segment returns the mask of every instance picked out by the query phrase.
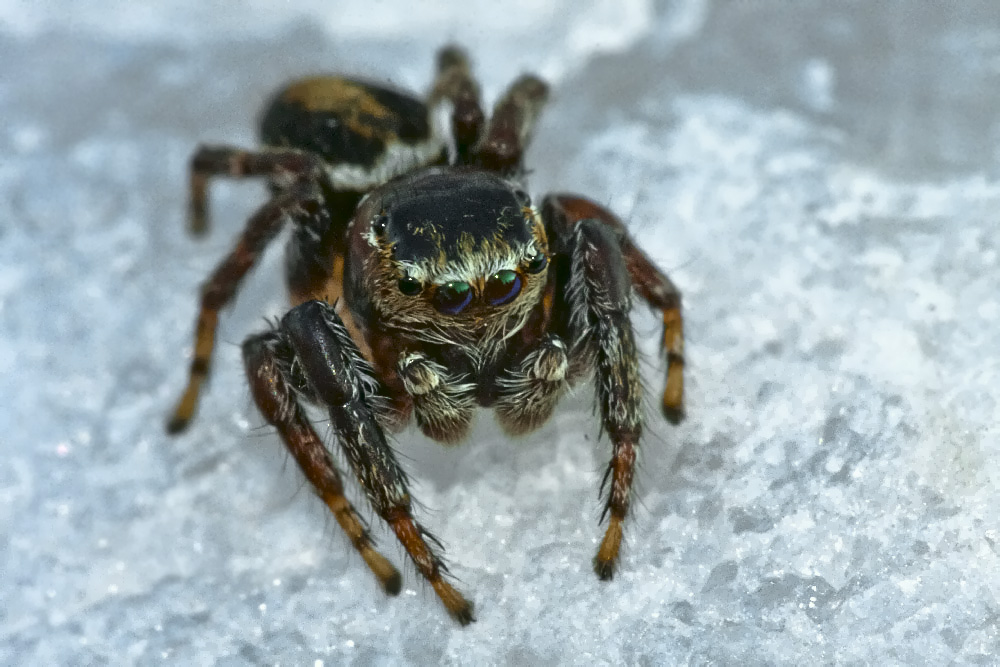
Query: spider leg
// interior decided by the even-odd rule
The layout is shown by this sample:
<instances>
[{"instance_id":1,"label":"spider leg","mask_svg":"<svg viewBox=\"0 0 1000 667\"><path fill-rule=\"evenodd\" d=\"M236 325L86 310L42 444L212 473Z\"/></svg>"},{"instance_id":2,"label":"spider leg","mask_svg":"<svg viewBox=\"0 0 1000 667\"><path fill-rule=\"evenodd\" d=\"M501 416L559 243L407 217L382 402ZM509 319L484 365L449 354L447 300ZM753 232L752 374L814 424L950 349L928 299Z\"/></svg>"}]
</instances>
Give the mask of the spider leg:
<instances>
[{"instance_id":1,"label":"spider leg","mask_svg":"<svg viewBox=\"0 0 1000 667\"><path fill-rule=\"evenodd\" d=\"M520 435L534 430L550 417L556 404L568 386L568 350L566 345L558 336L550 335L543 338L535 348L530 350L514 368L506 370L497 380L500 393L493 407L496 418L507 433L513 435Z\"/></svg>"},{"instance_id":2,"label":"spider leg","mask_svg":"<svg viewBox=\"0 0 1000 667\"><path fill-rule=\"evenodd\" d=\"M496 104L484 135L474 150L473 161L486 168L505 174L515 174L520 170L523 156L540 113L548 97L549 90L547 84L533 75L523 75L510 86Z\"/></svg>"},{"instance_id":3,"label":"spider leg","mask_svg":"<svg viewBox=\"0 0 1000 667\"><path fill-rule=\"evenodd\" d=\"M590 360L595 372L597 405L600 412L603 430L607 432L613 447L612 457L602 487L610 484L603 515L610 519L605 534L594 560L595 571L601 579L611 579L619 556L625 517L629 509L636 454L642 429L641 392L637 353L630 319L631 305L631 286L618 235L597 220L586 219L577 222L569 242L571 266L567 297L571 309L570 328L573 335L573 356Z\"/></svg>"},{"instance_id":4,"label":"spider leg","mask_svg":"<svg viewBox=\"0 0 1000 667\"><path fill-rule=\"evenodd\" d=\"M246 371L254 400L266 420L276 427L284 443L317 493L334 515L336 520L387 593L394 596L400 592L402 579L397 569L375 549L366 526L345 496L341 478L329 453L305 415L297 399L292 376L293 357L290 347L281 333L273 331L251 337L245 341L242 348Z\"/></svg>"},{"instance_id":5,"label":"spider leg","mask_svg":"<svg viewBox=\"0 0 1000 667\"><path fill-rule=\"evenodd\" d=\"M288 216L303 223L319 216L327 215L318 186L314 182L304 181L283 192L261 207L249 220L235 247L218 266L202 287L199 313L197 319L194 350L187 386L168 423L167 430L172 433L180 432L188 425L194 414L201 389L208 376L220 310L233 299L244 277L254 265L259 255L279 231Z\"/></svg>"},{"instance_id":6,"label":"spider leg","mask_svg":"<svg viewBox=\"0 0 1000 667\"><path fill-rule=\"evenodd\" d=\"M190 233L197 236L203 235L208 229L207 206L207 190L210 177L223 175L234 178L269 176L277 183L287 185L308 175L318 173L322 168L321 162L313 155L293 149L271 149L263 151L250 151L235 147L223 146L200 146L190 160L189 183L189 214L188 223Z\"/></svg>"},{"instance_id":7,"label":"spider leg","mask_svg":"<svg viewBox=\"0 0 1000 667\"><path fill-rule=\"evenodd\" d=\"M466 54L457 46L447 46L438 53L436 78L429 100L429 107L433 109L442 102L450 102L452 106L451 118L452 130L456 145L458 164L464 164L468 162L471 150L480 138L485 120L480 101L480 88L471 73Z\"/></svg>"},{"instance_id":8,"label":"spider leg","mask_svg":"<svg viewBox=\"0 0 1000 667\"><path fill-rule=\"evenodd\" d=\"M474 620L472 606L444 577L444 564L425 538L426 533L410 514L411 499L407 486L407 479L386 439L373 407L372 396L377 383L373 376L373 369L365 360L332 306L322 301L310 301L294 308L282 319L280 330L287 340L313 396L328 410L338 442L374 509L390 526L421 574L430 584L452 617L464 625Z\"/></svg>"},{"instance_id":9,"label":"spider leg","mask_svg":"<svg viewBox=\"0 0 1000 667\"><path fill-rule=\"evenodd\" d=\"M661 311L663 320L662 345L667 361L667 379L662 398L662 409L667 419L673 423L679 422L684 416L683 397L684 343L681 307L681 294L677 288L633 242L624 225L615 215L603 207L587 199L573 195L555 194L547 197L543 203L543 217L553 225L557 234L568 235L575 221L586 219L594 219L617 231L622 236L621 249L631 281L637 292L650 306Z\"/></svg>"}]
</instances>

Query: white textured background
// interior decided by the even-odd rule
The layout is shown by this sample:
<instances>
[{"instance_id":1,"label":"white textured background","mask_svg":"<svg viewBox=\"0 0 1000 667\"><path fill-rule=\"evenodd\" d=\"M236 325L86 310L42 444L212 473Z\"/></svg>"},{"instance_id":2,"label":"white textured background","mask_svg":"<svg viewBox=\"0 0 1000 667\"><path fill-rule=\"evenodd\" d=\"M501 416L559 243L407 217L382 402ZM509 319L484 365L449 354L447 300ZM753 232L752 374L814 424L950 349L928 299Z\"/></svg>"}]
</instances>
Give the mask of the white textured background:
<instances>
[{"instance_id":1,"label":"white textured background","mask_svg":"<svg viewBox=\"0 0 1000 667\"><path fill-rule=\"evenodd\" d=\"M394 0L379 2L25 2L6 0L0 17L0 664L534 664L555 661L580 664L990 664L1000 652L1000 432L1000 315L997 229L1000 210L1000 8L990 2L701 1L485 4L469 9ZM426 522L447 544L453 572L477 603L479 623L459 630L409 568L403 595L387 600L249 403L236 344L284 308L278 251L256 272L222 326L215 376L191 431L171 440L161 427L186 371L198 287L264 194L258 184L221 184L213 190L214 231L203 243L184 235L186 159L199 140L253 145L255 113L270 91L290 76L339 69L423 91L429 83L434 50L449 39L470 47L488 98L519 72L533 68L553 81L555 93L530 156L536 193L564 188L586 193L627 216L636 236L686 293L689 420L672 429L650 411L638 499L621 573L612 584L598 583L589 566L599 536L597 487L607 456L585 387L541 431L516 443L500 437L485 413L467 446L447 452L410 430L399 437ZM645 381L654 398L662 383L655 316L638 308L635 327L646 343ZM402 551L381 531L381 545L399 564Z\"/></svg>"}]
</instances>

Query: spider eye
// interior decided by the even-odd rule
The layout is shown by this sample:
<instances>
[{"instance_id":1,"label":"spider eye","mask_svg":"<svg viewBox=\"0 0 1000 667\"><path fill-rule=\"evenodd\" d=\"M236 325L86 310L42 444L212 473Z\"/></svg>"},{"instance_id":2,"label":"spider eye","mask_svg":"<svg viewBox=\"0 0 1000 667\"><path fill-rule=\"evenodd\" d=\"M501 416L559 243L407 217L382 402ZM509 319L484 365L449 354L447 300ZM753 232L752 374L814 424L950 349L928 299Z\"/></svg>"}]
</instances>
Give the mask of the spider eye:
<instances>
[{"instance_id":1,"label":"spider eye","mask_svg":"<svg viewBox=\"0 0 1000 667\"><path fill-rule=\"evenodd\" d=\"M405 295L410 296L414 296L418 294L422 291L422 284L417 280L407 277L401 278L398 283L398 289Z\"/></svg>"},{"instance_id":2,"label":"spider eye","mask_svg":"<svg viewBox=\"0 0 1000 667\"><path fill-rule=\"evenodd\" d=\"M525 269L530 273L535 274L540 272L547 266L547 256L543 253L539 252L534 257L530 258Z\"/></svg>"},{"instance_id":3,"label":"spider eye","mask_svg":"<svg viewBox=\"0 0 1000 667\"><path fill-rule=\"evenodd\" d=\"M471 287L467 282L459 281L453 281L439 286L435 291L433 298L433 302L436 309L445 314L454 315L459 313L468 305L472 298L472 292Z\"/></svg>"},{"instance_id":4,"label":"spider eye","mask_svg":"<svg viewBox=\"0 0 1000 667\"><path fill-rule=\"evenodd\" d=\"M498 306L507 303L515 298L520 292L522 285L521 280L517 273L511 270L501 270L490 277L487 281L484 290L484 297L489 305Z\"/></svg>"}]
</instances>

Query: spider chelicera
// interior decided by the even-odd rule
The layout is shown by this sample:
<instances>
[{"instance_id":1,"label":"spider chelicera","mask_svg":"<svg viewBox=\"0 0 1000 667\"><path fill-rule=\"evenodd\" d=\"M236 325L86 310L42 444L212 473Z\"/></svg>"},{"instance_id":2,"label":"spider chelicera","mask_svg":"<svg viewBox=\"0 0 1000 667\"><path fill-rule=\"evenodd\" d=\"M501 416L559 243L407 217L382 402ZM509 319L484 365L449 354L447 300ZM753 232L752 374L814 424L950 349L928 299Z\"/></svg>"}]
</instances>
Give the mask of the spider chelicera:
<instances>
[{"instance_id":1,"label":"spider chelicera","mask_svg":"<svg viewBox=\"0 0 1000 667\"><path fill-rule=\"evenodd\" d=\"M207 188L210 177L264 177L273 195L249 220L236 245L203 285L188 385L167 426L172 433L187 427L208 374L219 311L228 304L266 246L286 224L293 228L287 248L286 278L293 306L272 330L250 336L241 347L253 399L387 593L396 595L402 586L399 571L375 549L366 525L347 499L334 459L307 417L305 403L327 410L337 445L379 517L385 520L451 615L463 625L473 620L473 605L448 581L440 555L442 549L412 516L408 480L386 438L413 418L426 435L444 443L456 443L466 434L477 406L492 408L500 425L510 434L523 434L543 424L572 383L594 376L597 410L613 449L603 484L607 529L593 562L600 579L611 579L618 559L641 431L641 385L630 317L633 291L662 314L667 377L661 405L671 422L682 418L683 342L679 292L632 241L617 216L579 195L550 194L536 207L523 188L522 156L548 92L542 80L528 74L512 83L486 119L464 52L451 46L439 52L435 84L426 102L383 86L342 77L315 77L294 82L280 91L265 109L260 128L264 148L255 151L223 146L200 147L192 157L190 228L196 234L205 233Z\"/></svg>"}]
</instances>

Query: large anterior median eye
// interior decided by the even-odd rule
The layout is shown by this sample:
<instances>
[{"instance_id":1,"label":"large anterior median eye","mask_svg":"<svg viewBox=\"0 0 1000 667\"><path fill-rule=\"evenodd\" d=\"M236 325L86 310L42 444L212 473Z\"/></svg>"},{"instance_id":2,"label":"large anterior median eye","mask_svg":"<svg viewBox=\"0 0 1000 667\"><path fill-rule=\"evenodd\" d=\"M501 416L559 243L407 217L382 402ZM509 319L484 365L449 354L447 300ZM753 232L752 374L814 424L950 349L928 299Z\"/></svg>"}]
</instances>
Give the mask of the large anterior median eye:
<instances>
[{"instance_id":1,"label":"large anterior median eye","mask_svg":"<svg viewBox=\"0 0 1000 667\"><path fill-rule=\"evenodd\" d=\"M454 315L460 312L468 305L472 298L472 292L471 287L468 283L461 281L454 281L438 286L436 289L432 300L436 308L441 312L447 314Z\"/></svg>"},{"instance_id":2,"label":"large anterior median eye","mask_svg":"<svg viewBox=\"0 0 1000 667\"><path fill-rule=\"evenodd\" d=\"M501 270L494 274L487 280L484 290L484 299L491 305L496 306L504 304L514 299L519 293L522 286L521 279L515 271L509 270Z\"/></svg>"}]
</instances>

